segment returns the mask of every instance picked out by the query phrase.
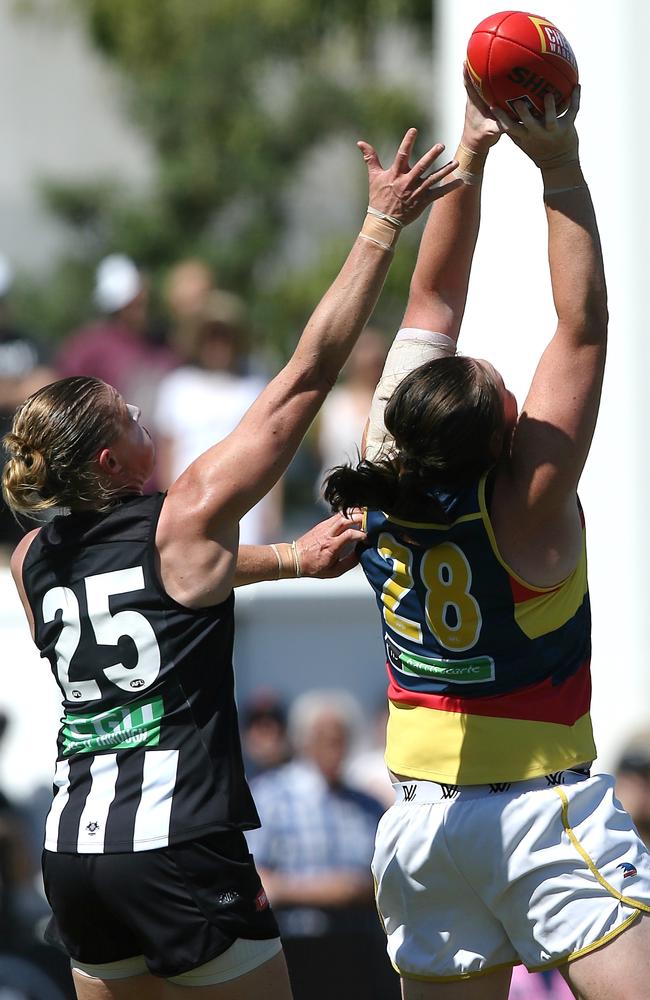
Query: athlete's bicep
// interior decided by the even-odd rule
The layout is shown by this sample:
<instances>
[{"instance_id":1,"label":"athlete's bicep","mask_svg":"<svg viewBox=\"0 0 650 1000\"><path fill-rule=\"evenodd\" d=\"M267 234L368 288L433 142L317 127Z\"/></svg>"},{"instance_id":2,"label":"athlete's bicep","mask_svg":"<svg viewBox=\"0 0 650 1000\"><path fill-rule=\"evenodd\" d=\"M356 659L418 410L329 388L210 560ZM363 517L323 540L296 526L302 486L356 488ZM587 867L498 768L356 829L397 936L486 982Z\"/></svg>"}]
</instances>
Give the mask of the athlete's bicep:
<instances>
[{"instance_id":1,"label":"athlete's bicep","mask_svg":"<svg viewBox=\"0 0 650 1000\"><path fill-rule=\"evenodd\" d=\"M599 409L605 361L605 347L603 343L593 342L570 348L557 335L546 349L538 365L514 435L511 454L511 465L514 482L530 507L552 508L574 496L591 444Z\"/></svg>"}]
</instances>

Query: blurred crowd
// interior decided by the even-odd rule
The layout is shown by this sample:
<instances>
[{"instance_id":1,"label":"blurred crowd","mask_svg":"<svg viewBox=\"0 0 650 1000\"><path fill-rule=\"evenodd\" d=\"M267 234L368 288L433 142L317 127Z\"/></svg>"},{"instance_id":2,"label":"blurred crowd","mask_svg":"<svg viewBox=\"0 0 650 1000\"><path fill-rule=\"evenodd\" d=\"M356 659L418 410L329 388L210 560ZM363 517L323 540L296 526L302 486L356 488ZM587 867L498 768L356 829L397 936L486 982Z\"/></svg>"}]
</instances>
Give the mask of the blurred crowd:
<instances>
[{"instance_id":1,"label":"blurred crowd","mask_svg":"<svg viewBox=\"0 0 650 1000\"><path fill-rule=\"evenodd\" d=\"M89 321L47 349L32 332L19 329L12 318L11 300L14 277L10 260L0 253L0 421L2 434L8 430L15 407L35 389L61 376L88 375L102 378L140 408L143 420L156 442L158 457L156 478L148 484L151 489L165 489L205 449L224 438L237 424L274 372L256 351L246 305L237 295L219 287L210 267L202 259L183 259L169 269L163 289L164 322L153 321L150 282L140 268L126 255L115 253L103 258L96 269L92 300L88 304ZM309 526L326 512L318 500L321 478L330 467L356 457L374 387L381 372L388 347L384 334L369 328L362 336L339 385L335 388L305 444L293 474L310 480L305 488L290 491L308 497L303 511L286 511L282 482L241 520L241 542L252 544L279 540L287 517L300 528ZM23 531L2 504L0 511L0 545L6 549L17 541Z\"/></svg>"}]
</instances>

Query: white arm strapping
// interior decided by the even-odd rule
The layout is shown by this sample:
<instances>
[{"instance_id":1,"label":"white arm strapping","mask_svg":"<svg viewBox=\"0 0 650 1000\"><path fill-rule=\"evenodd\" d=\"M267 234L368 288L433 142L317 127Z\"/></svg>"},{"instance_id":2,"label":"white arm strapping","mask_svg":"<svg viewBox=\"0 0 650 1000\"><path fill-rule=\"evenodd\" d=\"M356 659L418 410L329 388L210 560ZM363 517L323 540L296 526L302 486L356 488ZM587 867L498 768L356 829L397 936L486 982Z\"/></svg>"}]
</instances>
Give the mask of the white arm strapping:
<instances>
[{"instance_id":1,"label":"white arm strapping","mask_svg":"<svg viewBox=\"0 0 650 1000\"><path fill-rule=\"evenodd\" d=\"M451 356L456 353L456 342L447 335L417 328L401 328L397 334L388 354L383 371L372 400L366 437L365 458L371 461L391 456L394 441L385 428L383 416L386 403L396 388L406 375L424 363L440 357Z\"/></svg>"}]
</instances>

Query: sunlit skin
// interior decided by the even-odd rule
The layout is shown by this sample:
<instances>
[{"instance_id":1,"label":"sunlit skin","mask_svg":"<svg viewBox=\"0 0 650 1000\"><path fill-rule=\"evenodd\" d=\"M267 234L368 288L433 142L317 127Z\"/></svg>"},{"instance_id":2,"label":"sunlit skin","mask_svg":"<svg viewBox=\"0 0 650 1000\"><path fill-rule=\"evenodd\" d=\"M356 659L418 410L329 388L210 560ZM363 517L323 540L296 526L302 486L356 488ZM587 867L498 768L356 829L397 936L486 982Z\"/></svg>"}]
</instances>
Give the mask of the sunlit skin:
<instances>
[{"instance_id":1,"label":"sunlit skin","mask_svg":"<svg viewBox=\"0 0 650 1000\"><path fill-rule=\"evenodd\" d=\"M153 471L155 463L155 448L149 432L140 422L141 414L139 407L125 402L120 395L115 393L115 404L122 413L122 421L123 431L111 444L100 451L97 459L101 472L108 477L113 487L125 492L143 493L145 485Z\"/></svg>"},{"instance_id":2,"label":"sunlit skin","mask_svg":"<svg viewBox=\"0 0 650 1000\"><path fill-rule=\"evenodd\" d=\"M517 401L514 395L506 386L502 376L494 366L488 361L484 359L475 359L477 363L492 377L502 397L504 412L506 437L509 437L516 425L518 417L518 406Z\"/></svg>"}]
</instances>

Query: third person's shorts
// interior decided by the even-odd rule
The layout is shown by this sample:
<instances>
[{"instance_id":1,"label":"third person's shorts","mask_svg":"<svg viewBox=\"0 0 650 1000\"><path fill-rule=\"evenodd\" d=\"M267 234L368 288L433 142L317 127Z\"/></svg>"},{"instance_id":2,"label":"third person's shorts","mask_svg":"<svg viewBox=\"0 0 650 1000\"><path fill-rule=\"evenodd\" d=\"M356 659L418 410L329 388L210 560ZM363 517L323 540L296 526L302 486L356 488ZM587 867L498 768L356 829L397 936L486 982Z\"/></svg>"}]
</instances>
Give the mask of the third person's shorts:
<instances>
[{"instance_id":1,"label":"third person's shorts","mask_svg":"<svg viewBox=\"0 0 650 1000\"><path fill-rule=\"evenodd\" d=\"M521 961L531 970L550 968L578 957L608 942L650 908L650 857L628 815L614 797L612 777L603 774L590 777L567 771L547 777L506 785L456 787L418 781L396 784L397 799L380 821L373 864L378 906L388 938L388 952L396 970L407 979L460 980Z\"/></svg>"}]
</instances>

